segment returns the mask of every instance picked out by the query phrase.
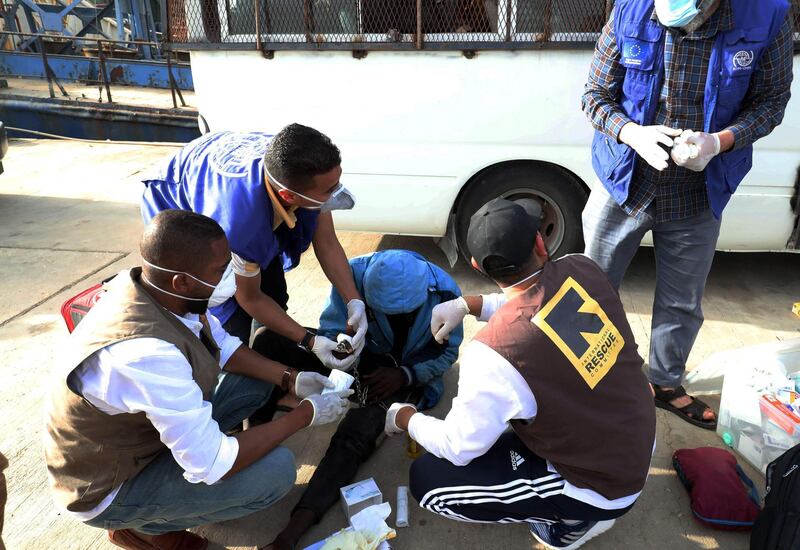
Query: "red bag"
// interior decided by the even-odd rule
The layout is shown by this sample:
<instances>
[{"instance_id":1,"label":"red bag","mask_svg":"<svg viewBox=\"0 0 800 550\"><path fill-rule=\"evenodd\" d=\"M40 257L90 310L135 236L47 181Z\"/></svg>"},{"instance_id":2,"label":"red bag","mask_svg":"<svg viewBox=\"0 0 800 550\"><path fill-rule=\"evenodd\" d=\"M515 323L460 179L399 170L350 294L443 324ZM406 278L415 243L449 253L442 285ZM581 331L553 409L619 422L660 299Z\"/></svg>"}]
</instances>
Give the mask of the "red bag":
<instances>
[{"instance_id":1,"label":"red bag","mask_svg":"<svg viewBox=\"0 0 800 550\"><path fill-rule=\"evenodd\" d=\"M72 333L76 327L83 318L99 300L104 295L105 291L103 287L105 281L85 290L64 302L61 308L61 314L64 319L70 333Z\"/></svg>"},{"instance_id":2,"label":"red bag","mask_svg":"<svg viewBox=\"0 0 800 550\"><path fill-rule=\"evenodd\" d=\"M723 449L709 447L693 449L680 449L673 454L673 466L690 495L692 512L697 520L707 526L717 529L739 531L752 529L754 522L760 511L758 494L753 483L741 469L732 453Z\"/></svg>"}]
</instances>

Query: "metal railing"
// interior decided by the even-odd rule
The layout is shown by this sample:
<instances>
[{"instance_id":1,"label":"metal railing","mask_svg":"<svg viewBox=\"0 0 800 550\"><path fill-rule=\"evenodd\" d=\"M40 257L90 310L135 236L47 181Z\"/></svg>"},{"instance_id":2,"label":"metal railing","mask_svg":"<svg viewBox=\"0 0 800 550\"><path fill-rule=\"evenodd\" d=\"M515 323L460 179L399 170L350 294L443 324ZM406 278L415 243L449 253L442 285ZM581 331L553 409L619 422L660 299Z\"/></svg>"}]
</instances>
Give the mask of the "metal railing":
<instances>
[{"instance_id":1,"label":"metal railing","mask_svg":"<svg viewBox=\"0 0 800 550\"><path fill-rule=\"evenodd\" d=\"M276 50L461 50L567 48L592 48L613 6L613 0L166 0L162 4L162 19L168 23L167 43L182 49L257 49L268 52ZM800 46L800 0L792 0L796 46Z\"/></svg>"},{"instance_id":2,"label":"metal railing","mask_svg":"<svg viewBox=\"0 0 800 550\"><path fill-rule=\"evenodd\" d=\"M97 47L97 58L98 64L97 79L83 79L87 84L96 84L104 89L108 104L113 102L111 92L112 81L107 66L107 61L114 56L115 47L119 50L134 43L139 46L148 46L161 48L161 44L156 42L140 41L124 41L105 39L64 37L65 36L33 33L29 33L0 30L0 44L6 35L24 38L32 44L35 43L41 59L43 73L48 83L50 98L56 98L54 86L58 88L62 96L69 97L68 93L61 83L48 60L46 41L51 40L62 42L66 39L70 39L85 45L89 44ZM178 100L182 106L186 106L182 93L173 72L173 52L165 52L165 59L170 91L174 108L178 108Z\"/></svg>"}]
</instances>

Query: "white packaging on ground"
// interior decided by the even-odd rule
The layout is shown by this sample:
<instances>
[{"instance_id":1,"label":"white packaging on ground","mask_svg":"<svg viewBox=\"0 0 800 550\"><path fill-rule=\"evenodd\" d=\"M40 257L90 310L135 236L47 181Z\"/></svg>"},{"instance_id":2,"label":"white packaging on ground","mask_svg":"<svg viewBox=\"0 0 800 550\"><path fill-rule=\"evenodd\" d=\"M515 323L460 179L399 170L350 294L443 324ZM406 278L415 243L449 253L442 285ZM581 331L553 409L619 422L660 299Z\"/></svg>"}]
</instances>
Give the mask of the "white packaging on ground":
<instances>
[{"instance_id":1,"label":"white packaging on ground","mask_svg":"<svg viewBox=\"0 0 800 550\"><path fill-rule=\"evenodd\" d=\"M323 543L319 543L308 548L323 550L386 550L391 548L386 541L396 537L396 532L386 524L386 520L391 513L391 507L388 502L368 507L351 517L351 526L328 538Z\"/></svg>"},{"instance_id":2,"label":"white packaging on ground","mask_svg":"<svg viewBox=\"0 0 800 550\"><path fill-rule=\"evenodd\" d=\"M383 503L382 494L373 478L368 479L343 487L340 490L342 504L344 513L348 520L352 520L355 514L370 506Z\"/></svg>"},{"instance_id":3,"label":"white packaging on ground","mask_svg":"<svg viewBox=\"0 0 800 550\"><path fill-rule=\"evenodd\" d=\"M397 490L396 524L396 527L400 528L409 526L408 513L408 486L399 486Z\"/></svg>"},{"instance_id":4,"label":"white packaging on ground","mask_svg":"<svg viewBox=\"0 0 800 550\"><path fill-rule=\"evenodd\" d=\"M792 408L800 390L797 379L800 372L800 339L724 353L731 361L723 368L720 362L713 363L715 375L724 372L717 431L723 441L759 470L765 471L768 464L792 446L800 443L800 418ZM708 368L703 383L710 383L712 369ZM695 386L691 386L690 394Z\"/></svg>"},{"instance_id":5,"label":"white packaging on ground","mask_svg":"<svg viewBox=\"0 0 800 550\"><path fill-rule=\"evenodd\" d=\"M800 372L800 338L793 339L732 350L728 350L716 353L708 358L700 365L687 374L686 379L687 392L693 395L717 394L722 391L724 375L728 372L760 366L765 368L766 364L782 365L787 374Z\"/></svg>"}]
</instances>

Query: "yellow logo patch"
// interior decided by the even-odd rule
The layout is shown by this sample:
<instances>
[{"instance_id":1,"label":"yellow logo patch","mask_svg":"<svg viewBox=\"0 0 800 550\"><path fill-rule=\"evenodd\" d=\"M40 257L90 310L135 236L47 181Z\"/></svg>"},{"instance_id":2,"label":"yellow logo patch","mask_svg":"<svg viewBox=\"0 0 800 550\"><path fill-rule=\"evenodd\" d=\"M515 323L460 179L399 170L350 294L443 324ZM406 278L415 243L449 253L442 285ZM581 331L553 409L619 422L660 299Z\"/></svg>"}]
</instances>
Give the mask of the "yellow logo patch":
<instances>
[{"instance_id":1,"label":"yellow logo patch","mask_svg":"<svg viewBox=\"0 0 800 550\"><path fill-rule=\"evenodd\" d=\"M577 281L570 276L559 290L532 320L569 360L592 390L612 368L624 344L624 340L619 331L600 306Z\"/></svg>"}]
</instances>

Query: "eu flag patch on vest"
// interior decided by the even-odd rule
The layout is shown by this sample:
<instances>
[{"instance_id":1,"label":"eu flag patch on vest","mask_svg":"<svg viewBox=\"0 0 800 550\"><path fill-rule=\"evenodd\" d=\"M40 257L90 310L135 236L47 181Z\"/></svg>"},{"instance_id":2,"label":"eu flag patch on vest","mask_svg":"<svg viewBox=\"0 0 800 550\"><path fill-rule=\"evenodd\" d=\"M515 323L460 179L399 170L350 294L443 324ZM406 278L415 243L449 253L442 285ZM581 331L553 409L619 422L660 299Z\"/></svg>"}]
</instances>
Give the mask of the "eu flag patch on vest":
<instances>
[{"instance_id":1,"label":"eu flag patch on vest","mask_svg":"<svg viewBox=\"0 0 800 550\"><path fill-rule=\"evenodd\" d=\"M554 296L541 308L532 321L559 349L575 368L590 388L594 388L612 368L624 344L623 337L596 300L592 298L578 282L569 277Z\"/></svg>"},{"instance_id":2,"label":"eu flag patch on vest","mask_svg":"<svg viewBox=\"0 0 800 550\"><path fill-rule=\"evenodd\" d=\"M623 46L622 57L622 63L627 67L640 67L649 56L650 50L654 46L650 43L629 38L626 38Z\"/></svg>"}]
</instances>

